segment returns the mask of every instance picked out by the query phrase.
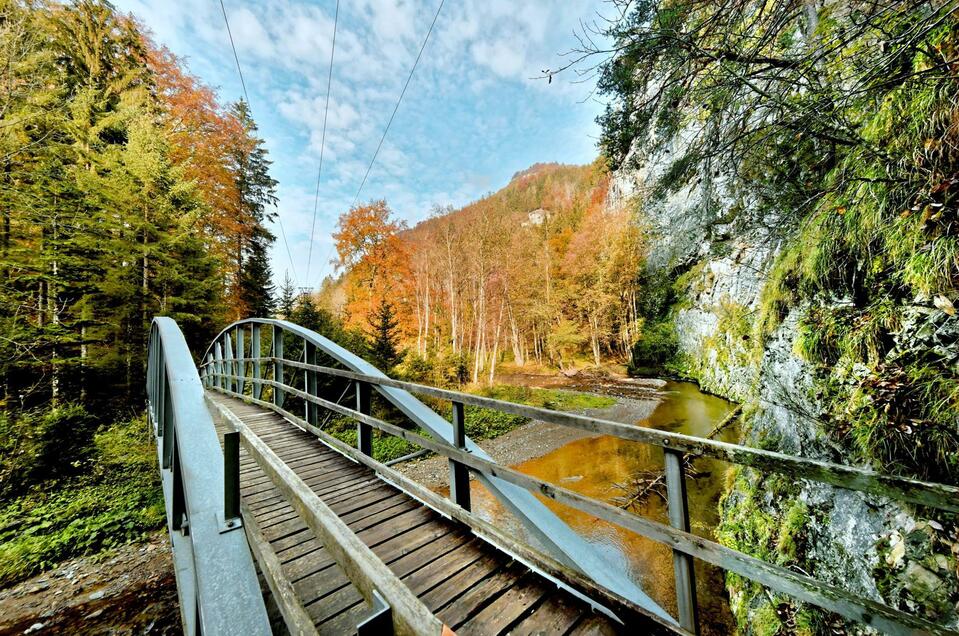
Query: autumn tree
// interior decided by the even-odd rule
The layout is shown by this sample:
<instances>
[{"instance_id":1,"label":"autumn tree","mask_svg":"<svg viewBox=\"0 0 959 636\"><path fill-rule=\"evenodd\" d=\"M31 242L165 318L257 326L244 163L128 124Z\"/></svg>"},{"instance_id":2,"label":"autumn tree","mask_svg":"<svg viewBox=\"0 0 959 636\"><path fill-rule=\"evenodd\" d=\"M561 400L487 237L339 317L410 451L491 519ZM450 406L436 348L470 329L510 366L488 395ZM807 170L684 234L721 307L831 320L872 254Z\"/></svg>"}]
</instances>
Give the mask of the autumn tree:
<instances>
[{"instance_id":1,"label":"autumn tree","mask_svg":"<svg viewBox=\"0 0 959 636\"><path fill-rule=\"evenodd\" d=\"M381 200L354 207L339 218L337 231L333 236L338 257L338 267L345 271L347 298L345 318L347 324L362 327L368 323L385 299L392 303L401 325L409 324L409 299L407 288L409 281L409 256L407 245L399 235L405 228L405 224L394 219L391 211L385 201Z\"/></svg>"}]
</instances>

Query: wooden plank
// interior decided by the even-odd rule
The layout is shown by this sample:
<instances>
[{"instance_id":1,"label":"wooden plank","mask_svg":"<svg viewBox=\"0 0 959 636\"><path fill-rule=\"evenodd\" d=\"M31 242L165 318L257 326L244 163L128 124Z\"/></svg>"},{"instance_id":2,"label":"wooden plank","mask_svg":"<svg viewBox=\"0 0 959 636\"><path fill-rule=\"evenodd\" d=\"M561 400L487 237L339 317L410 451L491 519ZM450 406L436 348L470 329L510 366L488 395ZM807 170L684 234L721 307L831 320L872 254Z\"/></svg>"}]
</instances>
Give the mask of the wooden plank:
<instances>
[{"instance_id":1,"label":"wooden plank","mask_svg":"<svg viewBox=\"0 0 959 636\"><path fill-rule=\"evenodd\" d=\"M283 464L279 459L242 421L227 410L241 434L245 445L267 474L271 475L299 511L315 534L323 539L325 549L331 553L368 602L372 603L374 590L381 594L391 607L395 632L399 634L442 634L443 625L360 540L293 471Z\"/></svg>"},{"instance_id":2,"label":"wooden plank","mask_svg":"<svg viewBox=\"0 0 959 636\"><path fill-rule=\"evenodd\" d=\"M330 619L320 624L318 628L321 634L333 636L342 636L346 634L355 634L357 625L366 617L367 617L373 609L365 602L359 602L351 607Z\"/></svg>"},{"instance_id":3,"label":"wooden plank","mask_svg":"<svg viewBox=\"0 0 959 636\"><path fill-rule=\"evenodd\" d=\"M487 555L480 548L481 543L477 540L472 540L462 545L456 550L441 556L410 575L403 578L409 587L420 596L431 590L437 585L446 580L451 578L470 565Z\"/></svg>"},{"instance_id":4,"label":"wooden plank","mask_svg":"<svg viewBox=\"0 0 959 636\"><path fill-rule=\"evenodd\" d=\"M293 636L309 636L317 634L313 621L305 609L292 585L283 572L282 567L273 550L263 536L254 517L246 506L240 505L248 542L263 575L271 591L274 601L279 609L289 632Z\"/></svg>"},{"instance_id":5,"label":"wooden plank","mask_svg":"<svg viewBox=\"0 0 959 636\"><path fill-rule=\"evenodd\" d=\"M510 629L511 636L530 636L548 634L565 634L583 617L593 613L588 608L584 609L583 604L571 600L567 595L557 593L551 595L530 615Z\"/></svg>"},{"instance_id":6,"label":"wooden plank","mask_svg":"<svg viewBox=\"0 0 959 636\"><path fill-rule=\"evenodd\" d=\"M468 543L473 537L464 529L457 529L450 533L439 537L396 560L389 564L391 569L409 585L405 577Z\"/></svg>"},{"instance_id":7,"label":"wooden plank","mask_svg":"<svg viewBox=\"0 0 959 636\"><path fill-rule=\"evenodd\" d=\"M523 574L523 570L519 564L512 562L505 567L477 582L465 591L459 587L454 588L456 596L437 612L444 622L449 625L455 630L468 619L487 605L514 586Z\"/></svg>"},{"instance_id":8,"label":"wooden plank","mask_svg":"<svg viewBox=\"0 0 959 636\"><path fill-rule=\"evenodd\" d=\"M530 572L527 576L521 579L508 590L480 611L463 623L455 627L458 634L474 634L482 636L504 632L509 627L526 616L533 613L535 607L551 592L536 575Z\"/></svg>"},{"instance_id":9,"label":"wooden plank","mask_svg":"<svg viewBox=\"0 0 959 636\"><path fill-rule=\"evenodd\" d=\"M435 611L445 606L472 586L491 576L506 566L502 558L497 555L488 554L475 561L455 575L447 578L428 592L420 595L421 600L429 607Z\"/></svg>"},{"instance_id":10,"label":"wooden plank","mask_svg":"<svg viewBox=\"0 0 959 636\"><path fill-rule=\"evenodd\" d=\"M382 524L360 531L356 536L365 542L382 561L394 558L396 554L391 550L399 550L401 555L408 545L410 549L427 541L433 536L439 536L435 531L432 535L426 535L417 532L420 526L403 527L398 531L394 528L384 528ZM297 558L286 562L289 568L289 576L294 582L326 567L332 560L333 556L317 551L308 551ZM382 548L378 545L386 542L394 542Z\"/></svg>"},{"instance_id":11,"label":"wooden plank","mask_svg":"<svg viewBox=\"0 0 959 636\"><path fill-rule=\"evenodd\" d=\"M343 519L355 533L395 516L402 511L418 507L416 503L409 499L393 507L379 511L353 523ZM266 538L271 541L285 537L307 527L305 523L294 510L293 515L289 518L264 528Z\"/></svg>"},{"instance_id":12,"label":"wooden plank","mask_svg":"<svg viewBox=\"0 0 959 636\"><path fill-rule=\"evenodd\" d=\"M448 535L443 535L436 539L434 535L425 535L421 534L413 537L404 535L384 544L380 547L386 546L385 555L378 554L396 575L401 576L417 566L417 559L410 558L415 553L445 539L449 542ZM296 586L302 602L307 605L349 583L348 579L332 581L330 570L326 567L296 582ZM425 558L429 558L428 550Z\"/></svg>"},{"instance_id":13,"label":"wooden plank","mask_svg":"<svg viewBox=\"0 0 959 636\"><path fill-rule=\"evenodd\" d=\"M365 599L353 585L345 585L311 603L306 605L306 609L313 621L321 623L334 617L359 602Z\"/></svg>"},{"instance_id":14,"label":"wooden plank","mask_svg":"<svg viewBox=\"0 0 959 636\"><path fill-rule=\"evenodd\" d=\"M302 479L308 480L321 475L326 475L331 477L356 475L360 471L365 474L369 474L369 470L364 467L345 467L338 463L321 463L307 464L300 466L290 466ZM259 479L244 481L243 486L252 494L261 491L263 486L273 483L266 475Z\"/></svg>"}]
</instances>

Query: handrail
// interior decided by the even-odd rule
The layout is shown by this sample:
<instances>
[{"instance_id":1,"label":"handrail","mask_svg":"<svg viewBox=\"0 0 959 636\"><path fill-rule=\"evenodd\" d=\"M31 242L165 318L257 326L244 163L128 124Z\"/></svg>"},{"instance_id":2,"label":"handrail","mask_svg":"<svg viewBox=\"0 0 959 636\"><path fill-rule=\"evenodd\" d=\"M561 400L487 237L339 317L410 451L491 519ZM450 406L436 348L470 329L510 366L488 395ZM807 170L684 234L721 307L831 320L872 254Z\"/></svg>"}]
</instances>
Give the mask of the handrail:
<instances>
[{"instance_id":1,"label":"handrail","mask_svg":"<svg viewBox=\"0 0 959 636\"><path fill-rule=\"evenodd\" d=\"M211 417L204 400L204 391L195 365L181 331L170 317L158 317L153 319L148 352L147 384L148 414L155 434L170 537L172 543L181 617L185 634L270 634L271 630L249 548L238 520L224 518L224 458Z\"/></svg>"},{"instance_id":2,"label":"handrail","mask_svg":"<svg viewBox=\"0 0 959 636\"><path fill-rule=\"evenodd\" d=\"M952 486L879 474L871 471L678 434L631 426L606 420L530 407L473 395L390 379L381 374L341 370L275 356L250 355L239 349L230 361L232 374L223 372L223 365L210 358L202 367L207 386L270 408L305 429L323 438L329 437L308 420L315 406L351 417L365 427L394 435L449 458L452 466L467 466L478 478L495 479L553 499L667 545L691 565L693 556L758 582L766 586L892 634L956 634L945 627L787 569L759 560L693 534L674 519L673 510L685 515L682 455L709 455L725 461L783 473L832 485L947 510L957 510L959 489ZM455 422L458 405L469 404L663 447L667 458L667 476L674 484L669 490L670 527L497 464L469 448L459 448L446 438L430 439L373 417L360 403L355 410L314 395L316 382L308 377L318 373L352 380L356 385L407 391L453 401ZM264 363L304 370L306 392L276 379L254 377L252 381L273 388L275 393L302 398L307 406L305 419L291 413L280 405L232 391L251 362L258 368ZM693 605L684 611L682 595L692 585L691 572L677 563L677 595L680 601L680 621L683 628L696 633L695 597L691 595L685 600Z\"/></svg>"},{"instance_id":3,"label":"handrail","mask_svg":"<svg viewBox=\"0 0 959 636\"><path fill-rule=\"evenodd\" d=\"M707 456L727 462L775 472L902 501L959 513L959 487L886 474L855 467L673 432L625 424L620 422L515 403L431 386L368 375L327 367L286 360L285 365L328 375L403 389L413 393L499 411L532 419L684 452L696 456ZM274 358L260 358L261 362Z\"/></svg>"},{"instance_id":4,"label":"handrail","mask_svg":"<svg viewBox=\"0 0 959 636\"><path fill-rule=\"evenodd\" d=\"M493 476L477 473L476 477L506 509L522 522L524 526L552 556L565 565L594 577L598 583L645 608L649 612L668 622L676 623L675 619L655 602L619 567L574 531L542 502L525 489ZM217 381L225 381L226 369L238 376L246 376L246 347L241 351L232 349L233 345L247 342L246 336L234 337L250 329L250 352L261 345L261 327L270 327L273 332L271 346L274 354L268 359L253 360L254 373L264 374L271 371L274 378L283 378L287 367L295 368L294 363L283 356L284 338L276 335L286 333L308 346L312 354L322 352L353 371L382 380L388 380L387 376L363 359L319 334L290 322L272 319L251 318L235 322L223 329L209 345L201 359L201 369L215 368ZM454 429L450 423L405 390L375 383L359 383L360 392L372 387L413 422L426 430L439 441L452 445L454 441ZM489 455L469 438L464 438L463 447L478 457L490 459ZM255 375L250 378L250 396L258 398L266 382ZM272 387L274 403L282 407L286 395L285 385ZM361 445L369 442L369 429L361 425L358 429L358 441ZM312 374L304 372L304 388L309 388ZM369 400L368 392L357 399ZM236 374L242 365L244 373Z\"/></svg>"}]
</instances>

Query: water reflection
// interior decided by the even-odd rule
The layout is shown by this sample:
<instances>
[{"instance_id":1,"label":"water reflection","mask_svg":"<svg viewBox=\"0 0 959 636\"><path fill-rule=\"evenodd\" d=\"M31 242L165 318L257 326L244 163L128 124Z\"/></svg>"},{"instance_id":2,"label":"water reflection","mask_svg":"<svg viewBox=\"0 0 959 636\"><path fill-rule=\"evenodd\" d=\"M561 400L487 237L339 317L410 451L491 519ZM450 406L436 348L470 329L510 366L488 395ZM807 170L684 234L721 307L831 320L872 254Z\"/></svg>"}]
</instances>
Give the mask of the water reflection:
<instances>
[{"instance_id":1,"label":"water reflection","mask_svg":"<svg viewBox=\"0 0 959 636\"><path fill-rule=\"evenodd\" d=\"M663 452L657 448L608 436L598 436L574 441L546 455L515 466L520 471L600 500L608 501L623 494L614 484L627 482L636 472L663 469ZM604 554L612 567L621 568L659 604L675 615L676 609L671 551L662 545L548 499L543 499L547 506ZM722 399L702 393L693 383L668 382L661 391L661 400L650 413L650 399L625 398L615 408L615 413L604 417L642 426L705 437L731 412L733 405ZM717 502L723 483L724 463L701 457L694 463L701 476L687 481L692 532L710 539L718 520ZM732 632L732 619L728 609L721 571L697 562L696 569L701 622L703 634L727 634ZM511 532L525 534L522 526L475 480L472 486L473 508L478 514L492 523ZM653 495L632 511L667 524L665 501ZM730 426L717 439L735 441L737 433Z\"/></svg>"}]
</instances>

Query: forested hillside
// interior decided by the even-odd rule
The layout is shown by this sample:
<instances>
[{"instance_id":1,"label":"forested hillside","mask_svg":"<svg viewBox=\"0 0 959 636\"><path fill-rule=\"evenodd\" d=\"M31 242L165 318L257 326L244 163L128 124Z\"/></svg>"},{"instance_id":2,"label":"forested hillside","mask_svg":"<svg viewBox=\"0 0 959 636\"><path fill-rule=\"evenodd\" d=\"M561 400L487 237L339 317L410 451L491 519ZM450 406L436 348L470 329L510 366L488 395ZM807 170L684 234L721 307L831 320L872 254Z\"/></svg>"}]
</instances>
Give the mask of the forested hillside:
<instances>
[{"instance_id":1,"label":"forested hillside","mask_svg":"<svg viewBox=\"0 0 959 636\"><path fill-rule=\"evenodd\" d=\"M326 299L352 324L365 329L381 306L388 303L408 349L422 364L438 366L462 381L493 381L497 361L568 366L575 357L586 356L595 364L628 359L639 329L636 274L641 257L641 234L627 205L607 206L608 172L599 161L591 166L537 165L516 175L506 187L461 209L436 209L430 218L409 229L395 219L386 201L355 207L341 218L336 240L342 279L325 290Z\"/></svg>"},{"instance_id":2,"label":"forested hillside","mask_svg":"<svg viewBox=\"0 0 959 636\"><path fill-rule=\"evenodd\" d=\"M266 153L246 103L223 103L170 52L153 44L132 18L117 14L106 2L84 0L68 3L0 0L0 419L0 584L53 560L133 536L163 522L150 436L141 415L147 339L153 315L172 315L197 346L234 316L271 313L272 300L267 250L273 239L265 224L273 213L274 189Z\"/></svg>"}]
</instances>

